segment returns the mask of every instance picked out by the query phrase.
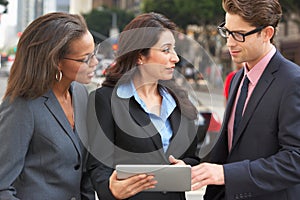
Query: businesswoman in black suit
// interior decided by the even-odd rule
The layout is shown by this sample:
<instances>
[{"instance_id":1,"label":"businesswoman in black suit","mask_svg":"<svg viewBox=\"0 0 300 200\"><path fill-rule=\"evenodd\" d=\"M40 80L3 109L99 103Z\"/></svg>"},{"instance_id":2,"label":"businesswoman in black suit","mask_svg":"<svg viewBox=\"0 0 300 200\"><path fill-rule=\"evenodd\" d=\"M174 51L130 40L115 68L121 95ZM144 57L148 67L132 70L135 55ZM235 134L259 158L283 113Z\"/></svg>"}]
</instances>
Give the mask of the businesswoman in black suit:
<instances>
[{"instance_id":1,"label":"businesswoman in black suit","mask_svg":"<svg viewBox=\"0 0 300 200\"><path fill-rule=\"evenodd\" d=\"M90 124L91 154L89 161L89 170L95 187L100 199L110 199L151 200L155 199L164 200L182 200L186 198L184 192L143 192L141 191L156 186L152 176L140 175L124 180L117 180L114 168L116 164L183 164L194 165L199 162L195 152L197 143L196 132L194 123L197 113L195 108L189 100L186 92L178 87L173 79L174 68L179 59L174 49L175 45L174 33L175 29L175 24L161 14L153 13L146 13L135 18L128 24L120 35L119 42L119 49L117 53L115 66L108 69L106 78L101 87L90 95L88 120Z\"/></svg>"}]
</instances>

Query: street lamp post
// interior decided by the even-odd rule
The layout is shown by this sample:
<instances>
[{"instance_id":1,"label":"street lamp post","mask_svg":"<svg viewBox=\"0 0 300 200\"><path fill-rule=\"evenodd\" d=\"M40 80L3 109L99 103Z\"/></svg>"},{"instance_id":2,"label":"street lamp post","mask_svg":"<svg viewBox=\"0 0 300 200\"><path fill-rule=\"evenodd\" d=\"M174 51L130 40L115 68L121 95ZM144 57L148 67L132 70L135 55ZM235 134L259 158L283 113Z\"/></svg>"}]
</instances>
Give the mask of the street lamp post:
<instances>
[{"instance_id":1,"label":"street lamp post","mask_svg":"<svg viewBox=\"0 0 300 200\"><path fill-rule=\"evenodd\" d=\"M114 37L119 34L119 31L117 25L117 14L114 12L112 12L112 27L111 27L109 36L112 37Z\"/></svg>"},{"instance_id":2,"label":"street lamp post","mask_svg":"<svg viewBox=\"0 0 300 200\"><path fill-rule=\"evenodd\" d=\"M110 35L110 41L112 48L113 51L116 51L118 47L117 42L118 40L119 30L117 26L117 14L114 12L112 12L112 26L110 30L109 37Z\"/></svg>"}]
</instances>

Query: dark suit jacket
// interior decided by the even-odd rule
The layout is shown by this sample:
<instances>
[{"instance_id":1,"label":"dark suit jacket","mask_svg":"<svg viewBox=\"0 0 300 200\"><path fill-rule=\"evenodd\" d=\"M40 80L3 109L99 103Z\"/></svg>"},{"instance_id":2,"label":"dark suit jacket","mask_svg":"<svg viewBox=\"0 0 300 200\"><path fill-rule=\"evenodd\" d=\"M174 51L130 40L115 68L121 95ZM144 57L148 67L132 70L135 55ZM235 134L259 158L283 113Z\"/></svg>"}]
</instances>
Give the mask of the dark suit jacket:
<instances>
[{"instance_id":1,"label":"dark suit jacket","mask_svg":"<svg viewBox=\"0 0 300 200\"><path fill-rule=\"evenodd\" d=\"M238 87L243 75L243 70L239 71L234 78L230 89L228 105L225 112L223 124L220 137L215 146L212 152L210 161L215 163L224 164L225 182L225 186L208 186L205 198L206 200L219 199L224 199L231 200L236 199L271 200L298 200L300 197L300 92L300 67L286 59L277 51L267 66L254 90L246 108L242 120L235 136L231 151L228 153L227 136L227 125Z\"/></svg>"},{"instance_id":2,"label":"dark suit jacket","mask_svg":"<svg viewBox=\"0 0 300 200\"><path fill-rule=\"evenodd\" d=\"M89 101L89 113L88 111L89 130L91 142L91 151L92 155L89 160L89 167L94 186L100 199L114 199L108 188L108 184L109 178L116 164L169 164L168 156L172 155L176 158L184 160L187 164L194 165L198 163L198 157L195 155L197 142L195 126L194 121L188 119L180 113L177 106L169 118L171 123L173 134L168 150L165 154L162 149L162 143L160 135L155 128L150 119L134 98L123 99L118 97L113 88L107 87L103 87L90 94ZM142 192L129 199L134 200L151 200L155 199L164 200L174 200L185 199L184 192L179 193L169 192L171 193L153 192Z\"/></svg>"},{"instance_id":3,"label":"dark suit jacket","mask_svg":"<svg viewBox=\"0 0 300 200\"><path fill-rule=\"evenodd\" d=\"M0 106L0 175L0 199L10 200L14 199L31 200L67 200L94 199L94 194L85 169L86 155L86 151L81 144L78 136L72 129L61 107L52 91L50 91L34 100L25 100L22 98L18 98L10 104L7 98ZM87 99L87 92L84 86L74 82L71 87L75 117L76 132L83 134L87 131L85 122Z\"/></svg>"}]
</instances>

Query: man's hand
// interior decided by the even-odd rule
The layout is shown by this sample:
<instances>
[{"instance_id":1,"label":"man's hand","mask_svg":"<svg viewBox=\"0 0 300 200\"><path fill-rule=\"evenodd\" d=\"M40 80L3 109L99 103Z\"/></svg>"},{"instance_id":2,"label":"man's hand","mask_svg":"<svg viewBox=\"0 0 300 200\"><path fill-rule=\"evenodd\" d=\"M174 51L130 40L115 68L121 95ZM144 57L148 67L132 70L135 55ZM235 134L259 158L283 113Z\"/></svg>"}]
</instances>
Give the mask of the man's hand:
<instances>
[{"instance_id":1,"label":"man's hand","mask_svg":"<svg viewBox=\"0 0 300 200\"><path fill-rule=\"evenodd\" d=\"M209 163L203 163L192 167L192 190L196 190L204 186L209 185L223 185L225 184L224 175L224 170L222 165L213 164Z\"/></svg>"}]
</instances>

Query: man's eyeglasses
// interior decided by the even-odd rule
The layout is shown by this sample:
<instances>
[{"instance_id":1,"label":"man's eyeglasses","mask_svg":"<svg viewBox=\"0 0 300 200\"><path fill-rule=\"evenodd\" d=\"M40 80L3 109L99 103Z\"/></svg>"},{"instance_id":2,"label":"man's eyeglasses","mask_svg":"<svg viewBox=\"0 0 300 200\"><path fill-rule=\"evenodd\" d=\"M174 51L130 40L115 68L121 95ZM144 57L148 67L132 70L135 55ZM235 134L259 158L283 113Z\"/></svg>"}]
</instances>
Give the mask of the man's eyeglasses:
<instances>
[{"instance_id":1,"label":"man's eyeglasses","mask_svg":"<svg viewBox=\"0 0 300 200\"><path fill-rule=\"evenodd\" d=\"M90 63L94 56L96 56L98 51L99 51L100 45L99 43L98 46L97 44L93 52L93 53L88 54L86 58L84 59L77 59L65 57L62 59L72 60L78 62L84 63L88 65L90 65Z\"/></svg>"},{"instance_id":2,"label":"man's eyeglasses","mask_svg":"<svg viewBox=\"0 0 300 200\"><path fill-rule=\"evenodd\" d=\"M225 26L224 28L225 22L224 22L218 26L217 29L220 35L224 38L228 38L230 34L231 36L232 34L232 36L236 41L241 42L245 42L245 37L249 35L251 35L255 33L259 32L267 26L261 26L250 31L246 33L242 33L234 31L232 31L228 30Z\"/></svg>"}]
</instances>

